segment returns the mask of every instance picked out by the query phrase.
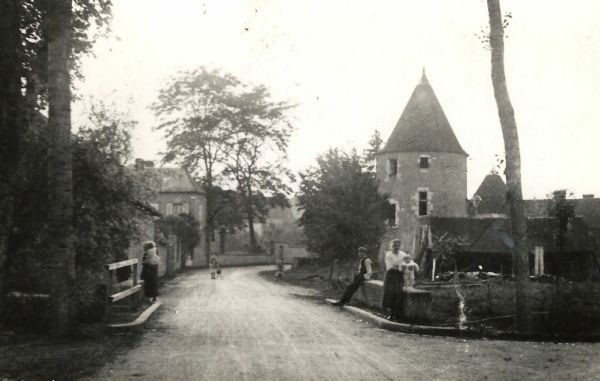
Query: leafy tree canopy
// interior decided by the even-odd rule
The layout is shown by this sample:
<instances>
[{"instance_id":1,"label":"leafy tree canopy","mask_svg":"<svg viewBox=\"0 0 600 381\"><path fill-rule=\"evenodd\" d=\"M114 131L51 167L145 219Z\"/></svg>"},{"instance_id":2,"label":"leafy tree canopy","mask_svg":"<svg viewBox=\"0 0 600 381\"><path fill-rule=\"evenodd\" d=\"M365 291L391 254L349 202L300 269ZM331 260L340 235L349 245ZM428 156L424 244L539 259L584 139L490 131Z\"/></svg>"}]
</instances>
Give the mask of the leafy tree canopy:
<instances>
[{"instance_id":1,"label":"leafy tree canopy","mask_svg":"<svg viewBox=\"0 0 600 381\"><path fill-rule=\"evenodd\" d=\"M290 193L289 182L293 181L293 175L284 165L290 135L293 129L287 115L293 106L286 102L274 102L266 86L248 86L230 74L204 68L182 71L173 76L167 86L160 91L159 97L152 107L159 121L157 129L164 131L167 141L167 151L164 157L165 162L177 162L202 181L207 192L207 206L209 218L209 228L213 228L217 213L224 209L217 206L219 195L218 185L229 185L235 187L250 231L251 247L257 246L252 223L265 217L267 201L277 203ZM229 221L224 225L233 225Z\"/></svg>"},{"instance_id":2,"label":"leafy tree canopy","mask_svg":"<svg viewBox=\"0 0 600 381\"><path fill-rule=\"evenodd\" d=\"M355 254L358 246L377 246L385 230L384 220L387 203L387 196L378 194L378 185L375 175L364 170L361 164L361 157L354 151L349 153L336 149L332 149L317 158L317 166L310 168L302 174L298 201L300 208L304 210L300 222L303 227L309 249L328 259L347 258Z\"/></svg>"},{"instance_id":3,"label":"leafy tree canopy","mask_svg":"<svg viewBox=\"0 0 600 381\"><path fill-rule=\"evenodd\" d=\"M156 221L156 226L159 232L163 237L167 237L172 234L177 236L180 243L186 252L191 252L197 245L200 241L201 238L198 220L191 215L186 213L184 213L177 216L169 215L171 216L166 216Z\"/></svg>"}]
</instances>

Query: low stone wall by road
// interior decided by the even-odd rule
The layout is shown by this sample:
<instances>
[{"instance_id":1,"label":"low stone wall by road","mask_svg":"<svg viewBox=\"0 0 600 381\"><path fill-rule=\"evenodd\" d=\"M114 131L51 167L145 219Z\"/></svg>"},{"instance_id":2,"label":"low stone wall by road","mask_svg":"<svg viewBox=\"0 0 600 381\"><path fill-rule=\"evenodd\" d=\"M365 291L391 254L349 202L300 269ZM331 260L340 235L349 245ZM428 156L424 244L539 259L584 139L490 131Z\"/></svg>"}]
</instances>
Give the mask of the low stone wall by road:
<instances>
[{"instance_id":1,"label":"low stone wall by road","mask_svg":"<svg viewBox=\"0 0 600 381\"><path fill-rule=\"evenodd\" d=\"M262 265L273 264L275 259L271 256L265 255L218 255L217 259L220 265L224 267L233 266L239 266Z\"/></svg>"},{"instance_id":2,"label":"low stone wall by road","mask_svg":"<svg viewBox=\"0 0 600 381\"><path fill-rule=\"evenodd\" d=\"M431 320L431 310L432 300L431 293L427 291L419 289L415 289L403 292L403 312L406 319L416 322L426 322ZM364 282L360 289L356 292L353 298L363 303L372 308L380 309L383 293L383 281L377 280L370 280Z\"/></svg>"},{"instance_id":3,"label":"low stone wall by road","mask_svg":"<svg viewBox=\"0 0 600 381\"><path fill-rule=\"evenodd\" d=\"M354 295L353 299L354 299L363 303L370 307L377 308L381 308L381 303L383 292L383 281L379 280L370 280L364 282L362 286L359 289Z\"/></svg>"}]
</instances>

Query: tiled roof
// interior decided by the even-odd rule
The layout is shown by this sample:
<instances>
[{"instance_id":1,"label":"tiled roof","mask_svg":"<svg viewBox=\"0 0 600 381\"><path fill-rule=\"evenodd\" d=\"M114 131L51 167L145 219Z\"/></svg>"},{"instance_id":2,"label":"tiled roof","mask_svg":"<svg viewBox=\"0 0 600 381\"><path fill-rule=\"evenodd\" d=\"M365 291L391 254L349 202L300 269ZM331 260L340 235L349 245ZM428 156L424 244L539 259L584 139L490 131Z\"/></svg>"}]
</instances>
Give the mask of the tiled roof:
<instances>
[{"instance_id":1,"label":"tiled roof","mask_svg":"<svg viewBox=\"0 0 600 381\"><path fill-rule=\"evenodd\" d=\"M424 72L423 76L413 92L392 133L380 153L399 152L442 152L457 153L467 156L457 139L447 118Z\"/></svg>"},{"instance_id":2,"label":"tiled roof","mask_svg":"<svg viewBox=\"0 0 600 381\"><path fill-rule=\"evenodd\" d=\"M186 193L190 192L195 193L203 193L202 188L193 181L187 171L181 168L148 168L148 170L152 171L160 187L160 192L165 193Z\"/></svg>"},{"instance_id":3,"label":"tiled roof","mask_svg":"<svg viewBox=\"0 0 600 381\"><path fill-rule=\"evenodd\" d=\"M506 186L502 178L497 174L489 174L484 179L477 190L473 195L478 195L482 198L478 205L477 210L477 214L503 213L507 213L506 202Z\"/></svg>"},{"instance_id":4,"label":"tiled roof","mask_svg":"<svg viewBox=\"0 0 600 381\"><path fill-rule=\"evenodd\" d=\"M568 199L566 200L574 205L575 216L581 217L584 222L592 229L600 229L600 198L584 198L580 199ZM525 214L528 216L532 216L541 217L548 216L549 211L552 204L551 200L545 199L547 200L525 200Z\"/></svg>"},{"instance_id":5,"label":"tiled roof","mask_svg":"<svg viewBox=\"0 0 600 381\"><path fill-rule=\"evenodd\" d=\"M440 237L445 233L460 237L465 244L465 251L480 253L510 253L512 243L509 232L508 221L506 217L483 218L457 217L430 217L429 221L433 235ZM555 238L555 218L527 218L527 244L530 251L536 246L543 246L547 252L558 252ZM588 243L587 227L581 218L577 218L572 222L572 227L567 236L567 251L574 252L590 251Z\"/></svg>"},{"instance_id":6,"label":"tiled roof","mask_svg":"<svg viewBox=\"0 0 600 381\"><path fill-rule=\"evenodd\" d=\"M506 197L506 186L502 178L496 174L491 174L486 176L474 195L480 195L482 199L477 208L477 214L481 215L494 213L499 214L507 214ZM583 222L587 224L588 228L595 229L600 229L600 198L583 198L579 199L567 199L568 202L574 205L575 216L581 217ZM530 200L524 200L525 215L528 217L549 217L549 212L552 206L552 199L532 199Z\"/></svg>"}]
</instances>

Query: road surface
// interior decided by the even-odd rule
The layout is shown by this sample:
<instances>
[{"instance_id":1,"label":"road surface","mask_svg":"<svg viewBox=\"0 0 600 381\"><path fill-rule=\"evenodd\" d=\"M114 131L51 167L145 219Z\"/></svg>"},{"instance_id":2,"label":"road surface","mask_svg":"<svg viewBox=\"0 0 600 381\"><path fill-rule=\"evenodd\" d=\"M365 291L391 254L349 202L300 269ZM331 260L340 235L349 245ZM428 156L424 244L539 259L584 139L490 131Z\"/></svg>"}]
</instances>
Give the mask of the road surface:
<instances>
[{"instance_id":1,"label":"road surface","mask_svg":"<svg viewBox=\"0 0 600 381\"><path fill-rule=\"evenodd\" d=\"M135 380L475 380L585 380L600 379L600 344L565 344L476 340L411 335L381 330L340 309L326 304L309 290L263 279L258 273L268 267L225 268L223 280L211 280L207 271L188 272L169 282L161 291L163 307L150 323L136 347L118 354L115 360L100 370L94 379Z\"/></svg>"}]
</instances>

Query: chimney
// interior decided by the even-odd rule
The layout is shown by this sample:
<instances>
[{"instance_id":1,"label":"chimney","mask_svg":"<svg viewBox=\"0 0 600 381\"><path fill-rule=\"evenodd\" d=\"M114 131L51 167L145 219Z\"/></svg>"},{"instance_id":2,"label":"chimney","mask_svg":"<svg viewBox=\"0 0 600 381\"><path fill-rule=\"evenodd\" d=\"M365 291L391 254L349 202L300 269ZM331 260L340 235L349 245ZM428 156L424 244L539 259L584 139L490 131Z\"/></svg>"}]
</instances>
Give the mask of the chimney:
<instances>
[{"instance_id":1,"label":"chimney","mask_svg":"<svg viewBox=\"0 0 600 381\"><path fill-rule=\"evenodd\" d=\"M593 194L583 194L582 197L584 199L592 199L596 196Z\"/></svg>"},{"instance_id":2,"label":"chimney","mask_svg":"<svg viewBox=\"0 0 600 381\"><path fill-rule=\"evenodd\" d=\"M553 192L553 196L554 200L562 200L566 199L566 190L557 190Z\"/></svg>"}]
</instances>

